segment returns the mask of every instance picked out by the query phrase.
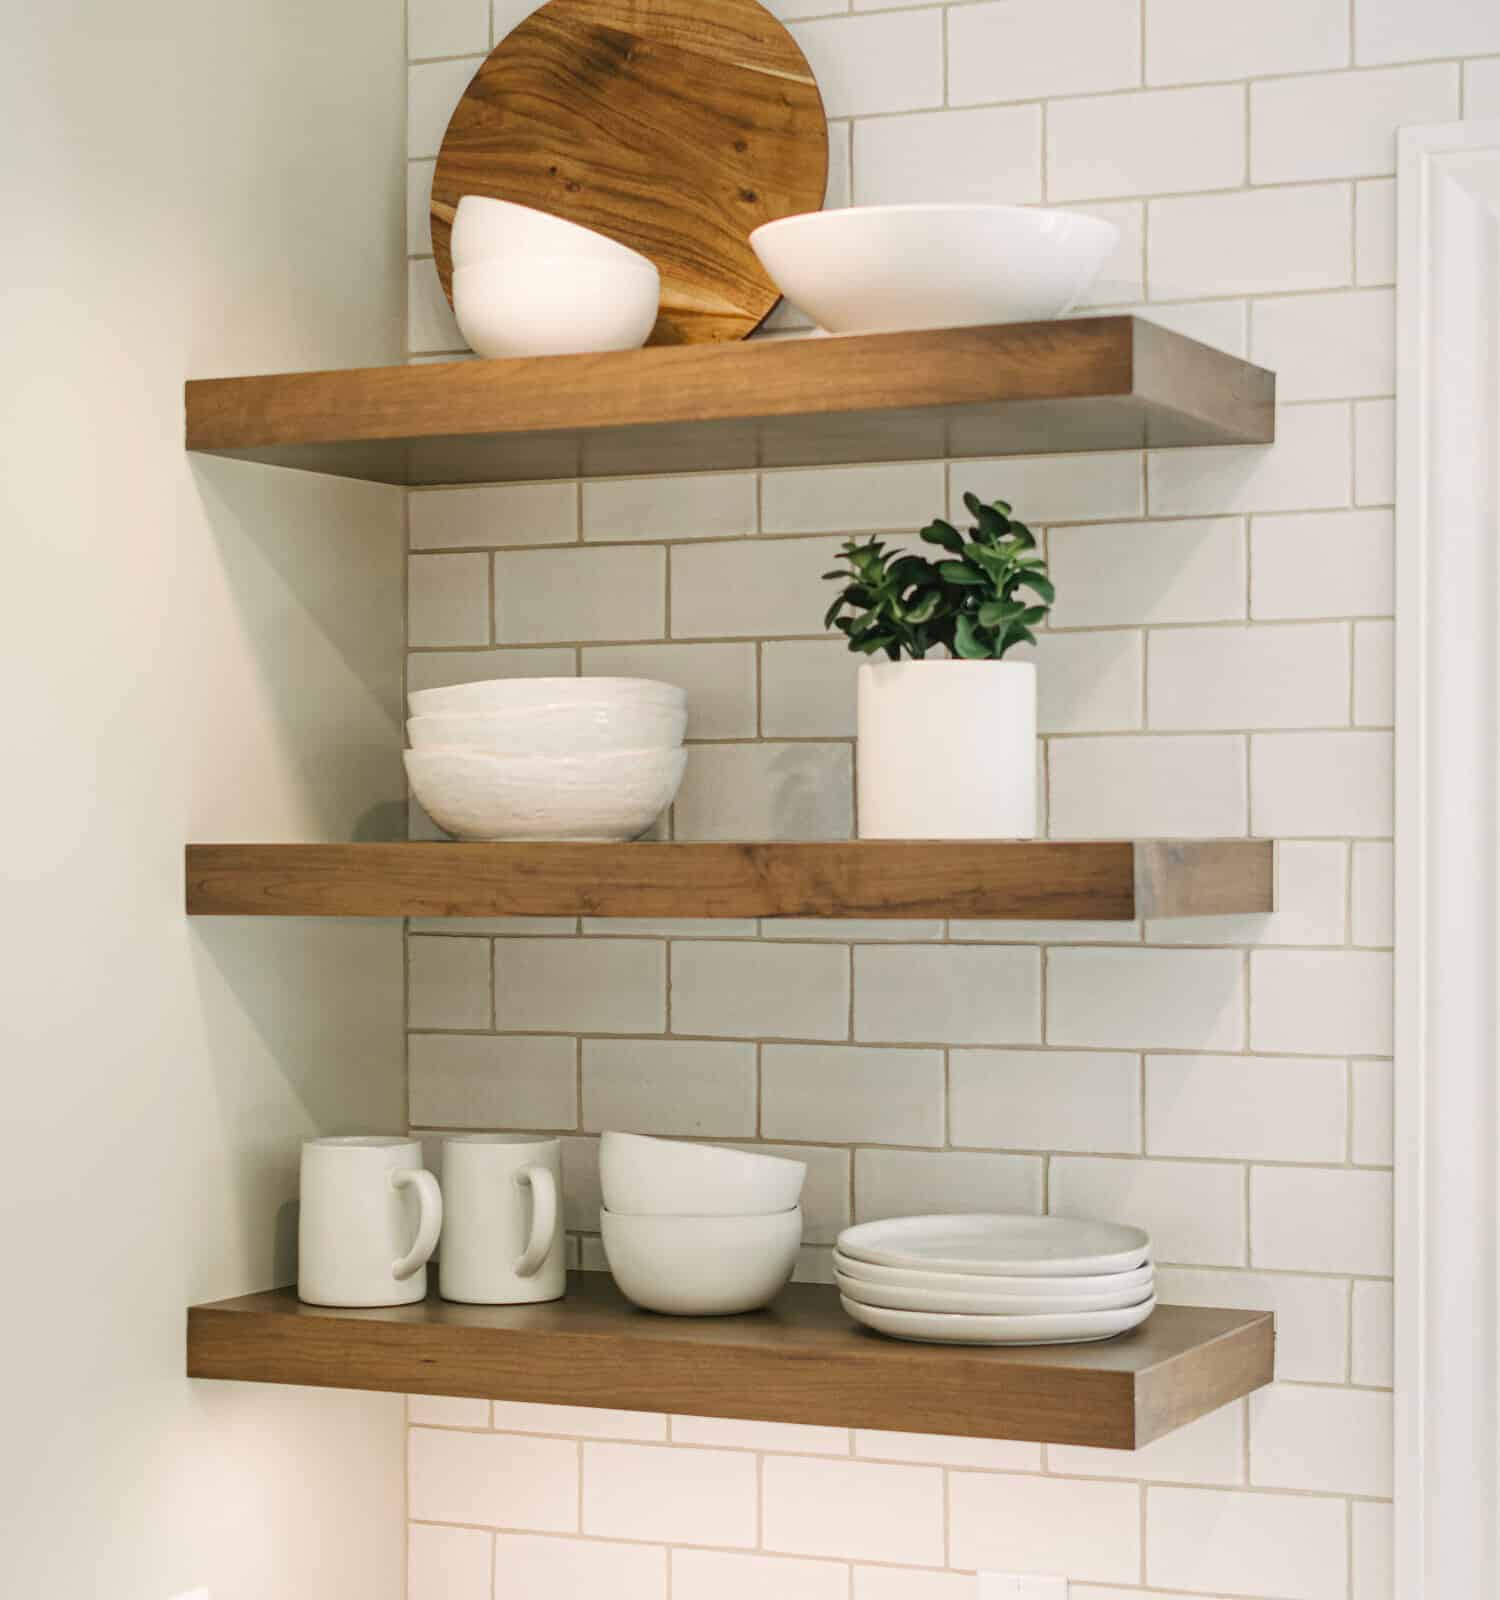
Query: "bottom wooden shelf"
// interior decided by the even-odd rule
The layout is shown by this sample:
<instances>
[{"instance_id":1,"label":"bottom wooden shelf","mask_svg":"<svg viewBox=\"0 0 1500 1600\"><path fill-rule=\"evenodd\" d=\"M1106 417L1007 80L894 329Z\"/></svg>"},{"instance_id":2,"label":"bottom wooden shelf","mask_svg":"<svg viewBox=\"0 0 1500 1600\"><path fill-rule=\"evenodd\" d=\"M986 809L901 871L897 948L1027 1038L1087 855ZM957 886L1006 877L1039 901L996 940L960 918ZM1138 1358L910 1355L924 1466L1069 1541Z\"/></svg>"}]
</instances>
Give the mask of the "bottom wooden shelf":
<instances>
[{"instance_id":1,"label":"bottom wooden shelf","mask_svg":"<svg viewBox=\"0 0 1500 1600\"><path fill-rule=\"evenodd\" d=\"M406 1307L351 1310L304 1306L288 1288L189 1309L186 1371L194 1377L469 1397L998 1438L1131 1449L1272 1381L1274 1318L1266 1312L1161 1305L1139 1330L1101 1343L1006 1349L930 1346L889 1340L854 1326L842 1311L834 1288L792 1284L767 1311L732 1318L678 1319L641 1312L625 1302L607 1273L572 1274L566 1299L532 1307L474 1307L429 1299Z\"/></svg>"}]
</instances>

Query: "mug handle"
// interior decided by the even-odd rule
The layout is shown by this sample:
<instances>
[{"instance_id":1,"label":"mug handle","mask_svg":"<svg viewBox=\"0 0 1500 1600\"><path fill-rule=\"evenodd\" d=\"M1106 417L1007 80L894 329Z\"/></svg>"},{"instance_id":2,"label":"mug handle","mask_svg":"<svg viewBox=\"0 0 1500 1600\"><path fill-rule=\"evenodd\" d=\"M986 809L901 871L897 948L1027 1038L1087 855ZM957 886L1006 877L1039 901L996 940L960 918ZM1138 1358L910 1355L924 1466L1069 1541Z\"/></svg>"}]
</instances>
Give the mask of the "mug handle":
<instances>
[{"instance_id":1,"label":"mug handle","mask_svg":"<svg viewBox=\"0 0 1500 1600\"><path fill-rule=\"evenodd\" d=\"M523 1169L514 1177L517 1188L530 1186L533 1196L534 1208L530 1238L523 1253L516 1259L512 1270L520 1277L530 1277L537 1273L552 1248L557 1221L558 1201L556 1180L549 1168L533 1165Z\"/></svg>"},{"instance_id":2,"label":"mug handle","mask_svg":"<svg viewBox=\"0 0 1500 1600\"><path fill-rule=\"evenodd\" d=\"M428 1262L436 1247L442 1226L443 1214L442 1194L436 1177L424 1169L407 1169L391 1173L390 1182L394 1189L416 1188L419 1204L419 1221L417 1235L410 1251L393 1263L392 1272L396 1281L403 1281L411 1277Z\"/></svg>"}]
</instances>

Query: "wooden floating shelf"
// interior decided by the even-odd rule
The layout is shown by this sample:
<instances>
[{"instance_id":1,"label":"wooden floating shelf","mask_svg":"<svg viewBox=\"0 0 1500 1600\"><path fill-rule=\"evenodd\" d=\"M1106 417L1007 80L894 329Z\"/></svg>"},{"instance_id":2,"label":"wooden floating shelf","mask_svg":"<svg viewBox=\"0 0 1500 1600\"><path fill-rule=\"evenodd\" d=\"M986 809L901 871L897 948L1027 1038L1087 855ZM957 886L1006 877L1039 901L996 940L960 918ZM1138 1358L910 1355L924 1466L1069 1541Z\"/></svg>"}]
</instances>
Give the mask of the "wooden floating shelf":
<instances>
[{"instance_id":1,"label":"wooden floating shelf","mask_svg":"<svg viewBox=\"0 0 1500 1600\"><path fill-rule=\"evenodd\" d=\"M682 1320L638 1311L625 1302L606 1273L572 1274L567 1299L533 1307L480 1307L429 1300L405 1307L349 1310L305 1306L287 1288L192 1308L188 1314L188 1376L1014 1439L1132 1450L1272 1381L1274 1319L1270 1313L1160 1305L1142 1328L1100 1343L1001 1349L921 1345L890 1340L856 1327L842 1311L836 1289L793 1284L766 1311L739 1317Z\"/></svg>"},{"instance_id":2,"label":"wooden floating shelf","mask_svg":"<svg viewBox=\"0 0 1500 1600\"><path fill-rule=\"evenodd\" d=\"M186 850L186 910L197 915L404 917L574 916L666 918L818 917L1129 921L1138 918L1269 912L1274 909L1274 844L1267 840L1074 842L865 841L830 843L482 843L198 844Z\"/></svg>"},{"instance_id":3,"label":"wooden floating shelf","mask_svg":"<svg viewBox=\"0 0 1500 1600\"><path fill-rule=\"evenodd\" d=\"M1271 443L1274 437L1274 374L1138 317L1108 317L823 339L766 340L570 356L458 362L191 381L186 385L186 445L190 450L392 484L425 485L943 457L974 457L1175 446Z\"/></svg>"}]
</instances>

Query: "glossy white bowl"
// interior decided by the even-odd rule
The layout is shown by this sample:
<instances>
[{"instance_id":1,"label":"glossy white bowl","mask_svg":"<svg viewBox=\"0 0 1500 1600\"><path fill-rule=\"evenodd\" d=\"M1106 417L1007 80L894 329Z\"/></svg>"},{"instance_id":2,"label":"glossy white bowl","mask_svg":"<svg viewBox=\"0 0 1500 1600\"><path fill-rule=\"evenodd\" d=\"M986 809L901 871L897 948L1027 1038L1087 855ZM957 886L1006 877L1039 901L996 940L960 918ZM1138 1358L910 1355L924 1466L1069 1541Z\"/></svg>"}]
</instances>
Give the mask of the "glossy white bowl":
<instances>
[{"instance_id":1,"label":"glossy white bowl","mask_svg":"<svg viewBox=\"0 0 1500 1600\"><path fill-rule=\"evenodd\" d=\"M602 1134L599 1155L601 1187L604 1205L614 1213L641 1215L747 1216L782 1213L798 1205L807 1171L806 1163L785 1158L608 1130Z\"/></svg>"},{"instance_id":2,"label":"glossy white bowl","mask_svg":"<svg viewBox=\"0 0 1500 1600\"><path fill-rule=\"evenodd\" d=\"M572 255L604 260L622 260L651 265L649 258L606 235L550 213L508 201L470 194L460 198L450 233L450 251L455 268L501 257L549 255Z\"/></svg>"},{"instance_id":3,"label":"glossy white bowl","mask_svg":"<svg viewBox=\"0 0 1500 1600\"><path fill-rule=\"evenodd\" d=\"M454 314L465 340L480 356L497 358L602 352L638 348L646 342L656 321L660 297L660 276L651 262L563 255L505 256L455 268L452 281Z\"/></svg>"},{"instance_id":4,"label":"glossy white bowl","mask_svg":"<svg viewBox=\"0 0 1500 1600\"><path fill-rule=\"evenodd\" d=\"M624 677L514 677L485 680L410 692L407 701L413 716L473 714L569 705L618 705L644 703L686 709L686 691L675 685L656 680Z\"/></svg>"},{"instance_id":5,"label":"glossy white bowl","mask_svg":"<svg viewBox=\"0 0 1500 1600\"><path fill-rule=\"evenodd\" d=\"M681 782L688 754L684 749L653 749L569 757L539 756L498 756L463 750L410 750L403 753L408 777L417 800L436 824L457 838L476 841L525 840L626 841L644 834L672 801Z\"/></svg>"},{"instance_id":6,"label":"glossy white bowl","mask_svg":"<svg viewBox=\"0 0 1500 1600\"><path fill-rule=\"evenodd\" d=\"M791 1278L803 1234L801 1207L774 1214L755 1216L657 1216L621 1215L604 1208L600 1214L602 1241L608 1264L622 1293L639 1307L672 1315L711 1316L735 1314L758 1309L771 1301Z\"/></svg>"},{"instance_id":7,"label":"glossy white bowl","mask_svg":"<svg viewBox=\"0 0 1500 1600\"><path fill-rule=\"evenodd\" d=\"M1087 292L1120 237L1116 225L1074 212L1000 205L939 203L845 208L800 214L764 224L751 233L749 243L786 297L830 333L851 333L908 330L1052 319L1065 313Z\"/></svg>"},{"instance_id":8,"label":"glossy white bowl","mask_svg":"<svg viewBox=\"0 0 1500 1600\"><path fill-rule=\"evenodd\" d=\"M613 702L607 700L538 706L491 713L422 715L407 720L408 739L413 749L469 749L494 754L569 756L643 749L674 748L682 743L686 726L686 708L655 701Z\"/></svg>"}]
</instances>

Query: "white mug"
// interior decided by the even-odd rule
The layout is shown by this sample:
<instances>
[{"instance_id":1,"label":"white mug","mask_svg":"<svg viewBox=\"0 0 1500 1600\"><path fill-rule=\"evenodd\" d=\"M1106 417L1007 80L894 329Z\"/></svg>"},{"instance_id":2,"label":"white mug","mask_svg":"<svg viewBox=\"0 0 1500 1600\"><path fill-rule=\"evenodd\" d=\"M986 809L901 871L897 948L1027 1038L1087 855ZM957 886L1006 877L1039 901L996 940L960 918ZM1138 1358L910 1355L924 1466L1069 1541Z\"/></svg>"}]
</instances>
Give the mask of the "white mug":
<instances>
[{"instance_id":1,"label":"white mug","mask_svg":"<svg viewBox=\"0 0 1500 1600\"><path fill-rule=\"evenodd\" d=\"M356 1136L319 1138L302 1144L298 1296L310 1304L352 1307L408 1304L425 1298L427 1288L426 1263L434 1252L442 1225L443 1203L437 1179L423 1168L420 1142L402 1137Z\"/></svg>"},{"instance_id":2,"label":"white mug","mask_svg":"<svg viewBox=\"0 0 1500 1600\"><path fill-rule=\"evenodd\" d=\"M561 1200L561 1141L514 1134L475 1134L448 1137L444 1142L442 1164L447 1219L439 1268L439 1292L444 1299L475 1304L522 1304L559 1299L566 1289Z\"/></svg>"}]
</instances>

